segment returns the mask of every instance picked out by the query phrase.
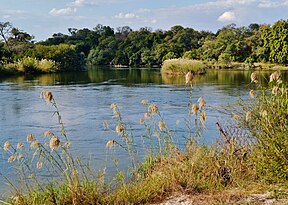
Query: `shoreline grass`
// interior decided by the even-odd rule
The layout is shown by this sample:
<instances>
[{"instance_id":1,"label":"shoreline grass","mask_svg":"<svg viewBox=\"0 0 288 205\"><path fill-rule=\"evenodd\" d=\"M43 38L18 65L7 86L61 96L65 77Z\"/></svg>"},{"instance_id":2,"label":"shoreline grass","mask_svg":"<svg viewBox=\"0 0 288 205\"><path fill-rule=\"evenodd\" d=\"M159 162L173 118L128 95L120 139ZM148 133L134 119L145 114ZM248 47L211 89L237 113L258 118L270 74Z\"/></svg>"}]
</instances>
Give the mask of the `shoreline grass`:
<instances>
[{"instance_id":1,"label":"shoreline grass","mask_svg":"<svg viewBox=\"0 0 288 205\"><path fill-rule=\"evenodd\" d=\"M250 86L257 86L258 90L250 91L251 100L239 103L238 108L232 111L234 121L230 127L217 122L220 135L218 141L210 146L198 143L206 120L206 102L202 97L196 101L192 98L193 90L192 83L189 91L190 99L188 104L186 150L179 149L174 142L175 137L165 122L160 109L156 105L144 100L140 103L147 108L138 122L144 126L144 135L147 143L143 144L147 152L146 157L143 161L139 161L134 137L125 121L117 104L113 103L111 107L115 124L115 138L106 142L107 158L110 150L117 149L123 149L129 154L131 165L128 174L117 168L121 160L112 155L117 172L112 180L107 181L106 167L101 171L93 171L78 158L71 153L69 140L59 111L53 95L50 91L43 91L41 95L48 105L54 107L60 130L58 137L50 131L46 131L43 139L28 135L26 144L11 145L8 141L1 147L10 162L15 164L19 173L19 179L22 185L17 187L8 179L10 184L14 189L12 196L4 203L21 205L52 204L147 204L159 202L176 193L192 195L215 195L219 196L214 204L224 204L232 200L227 192L231 191L241 199L250 194L272 192L271 197L288 201L288 163L287 140L288 92L286 82L281 81L281 73L275 72L271 74L268 87L263 87L258 83L260 76L252 72ZM43 184L36 174L46 167L51 174L56 173L60 177ZM32 155L37 162L32 163L31 159ZM32 178L26 178L31 174ZM218 193L227 193L222 195Z\"/></svg>"},{"instance_id":2,"label":"shoreline grass","mask_svg":"<svg viewBox=\"0 0 288 205\"><path fill-rule=\"evenodd\" d=\"M247 70L268 70L266 71L273 70L288 70L288 66L284 65L275 64L271 63L264 63L258 62L247 64L249 63L241 62L232 62L228 64L226 64L218 62L206 62L205 60L205 64L206 64L208 68L213 69L228 69Z\"/></svg>"},{"instance_id":3,"label":"shoreline grass","mask_svg":"<svg viewBox=\"0 0 288 205\"><path fill-rule=\"evenodd\" d=\"M26 57L19 60L18 61L11 63L6 63L2 65L0 69L0 73L5 74L15 74L13 75L20 74L31 74L36 73L34 74L43 73L48 73L55 72L59 71L59 67L55 61L51 60L41 59L43 60L38 60L35 58L30 57Z\"/></svg>"},{"instance_id":4,"label":"shoreline grass","mask_svg":"<svg viewBox=\"0 0 288 205\"><path fill-rule=\"evenodd\" d=\"M170 74L174 75L185 74L190 71L192 71L196 74L205 73L205 69L206 67L202 61L197 60L193 60L178 58L180 59L175 59L165 60L163 63L161 70L162 73Z\"/></svg>"}]
</instances>

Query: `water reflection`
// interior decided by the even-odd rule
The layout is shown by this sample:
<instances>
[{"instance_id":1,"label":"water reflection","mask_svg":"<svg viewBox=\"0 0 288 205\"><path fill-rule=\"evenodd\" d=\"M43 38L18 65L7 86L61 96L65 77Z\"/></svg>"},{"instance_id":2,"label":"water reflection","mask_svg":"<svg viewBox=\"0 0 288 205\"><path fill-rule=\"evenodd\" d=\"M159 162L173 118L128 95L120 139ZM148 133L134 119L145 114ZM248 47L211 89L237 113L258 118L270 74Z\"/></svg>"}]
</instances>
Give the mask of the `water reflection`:
<instances>
[{"instance_id":1,"label":"water reflection","mask_svg":"<svg viewBox=\"0 0 288 205\"><path fill-rule=\"evenodd\" d=\"M113 69L105 67L91 67L86 70L88 71L78 72L58 73L48 74L30 75L16 76L4 77L0 77L0 83L2 82L25 83L29 82L29 86L34 85L63 85L76 84L99 83L109 83L132 84L139 84L137 83L147 84L151 83L156 84L184 84L185 82L183 76L171 75L161 74L159 69L117 69ZM209 70L207 74L203 75L195 76L194 81L197 84L205 83L209 82L225 84L239 85L250 82L250 74L254 71L236 70ZM261 78L263 83L267 82L272 71L258 71L259 75L265 78ZM287 79L287 72L282 71L282 75L283 79Z\"/></svg>"}]
</instances>

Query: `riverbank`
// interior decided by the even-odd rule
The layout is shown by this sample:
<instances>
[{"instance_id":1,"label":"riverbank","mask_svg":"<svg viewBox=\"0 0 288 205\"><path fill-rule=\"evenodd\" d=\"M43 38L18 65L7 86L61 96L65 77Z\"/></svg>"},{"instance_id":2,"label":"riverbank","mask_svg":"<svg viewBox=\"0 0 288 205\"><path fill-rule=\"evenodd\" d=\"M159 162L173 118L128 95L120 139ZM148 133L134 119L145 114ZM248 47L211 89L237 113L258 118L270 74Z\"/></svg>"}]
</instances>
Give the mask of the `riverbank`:
<instances>
[{"instance_id":1,"label":"riverbank","mask_svg":"<svg viewBox=\"0 0 288 205\"><path fill-rule=\"evenodd\" d=\"M190 151L183 153L180 152L156 159L147 160L142 164L137 172L132 173L131 178L125 178L123 173L118 173L111 185L111 181L104 182L102 177L104 173L97 173L98 180L90 181L81 180L78 184L63 184L53 183L44 188L44 191L31 191L27 195L20 192L13 196L6 204L22 205L27 204L31 205L50 204L139 204L167 205L172 204L232 204L272 204L283 205L288 202L288 186L287 182L268 183L259 179L254 166L248 163L243 162L243 159L236 159L237 156L233 154L226 156L218 155L208 147L194 146ZM112 141L107 146L114 147ZM251 162L249 156L246 160Z\"/></svg>"},{"instance_id":2,"label":"riverbank","mask_svg":"<svg viewBox=\"0 0 288 205\"><path fill-rule=\"evenodd\" d=\"M225 64L217 62L210 62L195 60L183 59L179 58L181 59L173 59L164 61L163 66L162 64L161 72L166 74L169 75L183 75L190 71L191 71L195 74L205 74L207 69L224 69L245 70L268 70L266 71L273 70L288 70L288 66L269 63L250 63L250 64L238 62L232 62L228 64Z\"/></svg>"},{"instance_id":3,"label":"riverbank","mask_svg":"<svg viewBox=\"0 0 288 205\"><path fill-rule=\"evenodd\" d=\"M252 63L254 64L249 66L244 63L234 62L228 65L219 63L214 63L196 60L178 59L167 60L163 65L160 71L166 75L185 75L188 71L192 71L196 74L200 74L201 75L206 73L207 69L222 69L227 70L231 69L238 70L268 70L288 70L288 66L281 65L268 63ZM29 58L28 59L14 63L9 64L0 66L0 72L1 76L6 76L17 75L19 76L28 74L31 75L35 75L47 73L61 73L65 72L78 71L82 72L85 68L85 65L80 68L76 69L71 68L66 70L60 69L55 62L47 60L43 60L39 61L35 59ZM123 65L109 67L111 66L103 66L106 68L129 68L129 66Z\"/></svg>"},{"instance_id":4,"label":"riverbank","mask_svg":"<svg viewBox=\"0 0 288 205\"><path fill-rule=\"evenodd\" d=\"M261 62L255 63L250 63L250 64L238 62L232 62L228 64L217 63L205 62L208 68L215 69L228 69L247 70L284 70L288 70L288 66L276 64L270 63L259 63Z\"/></svg>"}]
</instances>

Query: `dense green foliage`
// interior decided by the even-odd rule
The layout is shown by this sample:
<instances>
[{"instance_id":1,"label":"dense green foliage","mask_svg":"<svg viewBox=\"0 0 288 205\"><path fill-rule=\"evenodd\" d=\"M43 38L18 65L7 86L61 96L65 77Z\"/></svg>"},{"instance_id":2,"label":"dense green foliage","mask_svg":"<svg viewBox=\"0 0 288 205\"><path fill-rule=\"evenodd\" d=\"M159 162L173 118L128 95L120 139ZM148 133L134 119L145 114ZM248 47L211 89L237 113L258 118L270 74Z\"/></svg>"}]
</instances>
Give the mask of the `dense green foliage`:
<instances>
[{"instance_id":1,"label":"dense green foliage","mask_svg":"<svg viewBox=\"0 0 288 205\"><path fill-rule=\"evenodd\" d=\"M0 22L0 36L2 40L0 44L0 60L4 66L7 63L14 63L25 57L30 57L35 58L39 61L43 59L55 61L57 67L56 71L78 70L82 68L85 63L92 65L151 66L161 66L164 60L183 57L184 58L206 61L213 65L215 63L226 66L230 66L233 62L240 62L245 63L249 66L253 66L253 62L273 63L286 65L288 62L288 20L279 20L272 26L264 24L263 25L251 24L247 27L238 27L234 24L230 24L218 30L215 34L207 31L197 31L192 28L185 28L179 25L173 26L169 31L156 30L154 31L150 28L144 27L134 32L129 26L120 27L115 30L111 27L98 24L95 28L91 29L85 28L82 29L68 28L69 34L56 33L51 38L37 43L33 42L33 36L16 28L12 27L10 22Z\"/></svg>"},{"instance_id":2,"label":"dense green foliage","mask_svg":"<svg viewBox=\"0 0 288 205\"><path fill-rule=\"evenodd\" d=\"M78 50L76 45L68 44L64 44L51 45L47 46L36 43L35 44L32 40L34 37L29 34L18 29L13 27L9 22L0 23L0 35L3 41L0 44L0 72L5 73L23 73L46 72L65 71L74 70L78 70L82 69L85 64L84 55Z\"/></svg>"}]
</instances>

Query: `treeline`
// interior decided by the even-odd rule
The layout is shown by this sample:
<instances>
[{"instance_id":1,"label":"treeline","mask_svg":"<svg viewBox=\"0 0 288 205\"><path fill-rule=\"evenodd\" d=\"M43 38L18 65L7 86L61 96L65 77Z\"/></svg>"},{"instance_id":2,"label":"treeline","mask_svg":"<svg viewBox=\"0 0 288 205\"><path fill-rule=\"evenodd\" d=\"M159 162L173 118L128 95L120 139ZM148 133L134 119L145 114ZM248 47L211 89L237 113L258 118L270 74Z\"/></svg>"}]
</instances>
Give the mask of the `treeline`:
<instances>
[{"instance_id":1,"label":"treeline","mask_svg":"<svg viewBox=\"0 0 288 205\"><path fill-rule=\"evenodd\" d=\"M147 27L134 31L128 26L120 27L115 30L108 26L98 25L91 30L86 28L82 29L68 28L69 35L58 33L47 39L47 40L35 43L32 41L33 36L16 28L12 28L11 24L7 22L0 24L0 34L3 40L0 46L0 52L2 64L20 61L24 58L32 58L38 60L45 59L53 61L58 70L81 69L85 64L96 65L146 66L158 66L162 64L164 60L183 57L184 58L201 60L211 63L220 63L228 65L234 62L244 62L251 65L255 62L265 62L280 64L288 64L288 20L280 20L272 25L262 24L251 24L247 27L238 27L234 24L227 25L215 33L204 31L197 31L192 28L185 28L179 25L173 26L170 30L166 31L158 30L154 31Z\"/></svg>"}]
</instances>

